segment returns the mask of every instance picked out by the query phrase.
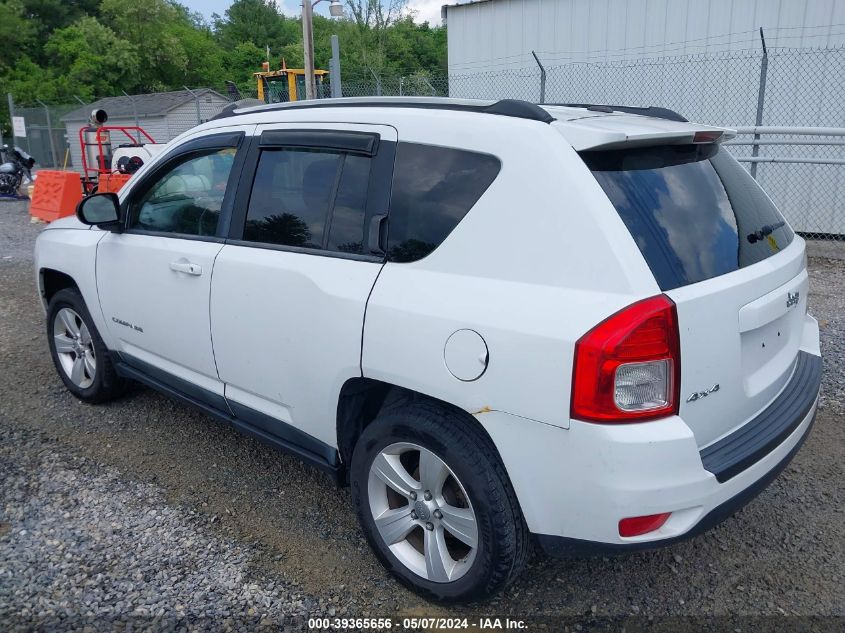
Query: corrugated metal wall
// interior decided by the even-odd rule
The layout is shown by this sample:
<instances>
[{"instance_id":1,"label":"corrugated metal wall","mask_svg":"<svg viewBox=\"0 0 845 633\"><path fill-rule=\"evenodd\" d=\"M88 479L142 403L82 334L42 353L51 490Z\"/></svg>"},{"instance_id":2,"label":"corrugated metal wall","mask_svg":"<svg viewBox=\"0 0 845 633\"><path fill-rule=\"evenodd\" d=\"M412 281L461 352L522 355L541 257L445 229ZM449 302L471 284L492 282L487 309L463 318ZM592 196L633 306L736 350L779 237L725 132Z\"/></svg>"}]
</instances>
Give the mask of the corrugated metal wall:
<instances>
[{"instance_id":1,"label":"corrugated metal wall","mask_svg":"<svg viewBox=\"0 0 845 633\"><path fill-rule=\"evenodd\" d=\"M755 125L763 55L758 30L763 27L769 52L763 124L773 126L845 127L845 0L491 0L447 8L450 97L540 99L540 72L530 52L536 51L547 69L545 102L610 103L673 108L695 121L731 127ZM759 167L758 179L798 231L845 235L845 168L840 165L765 164ZM763 147L760 155L844 159L841 148L831 147L775 146ZM738 156L750 153L748 146L731 148Z\"/></svg>"},{"instance_id":2,"label":"corrugated metal wall","mask_svg":"<svg viewBox=\"0 0 845 633\"><path fill-rule=\"evenodd\" d=\"M546 65L585 60L600 61L683 55L705 52L759 48L758 27L764 27L770 47L823 48L845 44L845 0L490 0L447 7L449 75L521 68L534 65L531 50L537 51Z\"/></svg>"}]
</instances>

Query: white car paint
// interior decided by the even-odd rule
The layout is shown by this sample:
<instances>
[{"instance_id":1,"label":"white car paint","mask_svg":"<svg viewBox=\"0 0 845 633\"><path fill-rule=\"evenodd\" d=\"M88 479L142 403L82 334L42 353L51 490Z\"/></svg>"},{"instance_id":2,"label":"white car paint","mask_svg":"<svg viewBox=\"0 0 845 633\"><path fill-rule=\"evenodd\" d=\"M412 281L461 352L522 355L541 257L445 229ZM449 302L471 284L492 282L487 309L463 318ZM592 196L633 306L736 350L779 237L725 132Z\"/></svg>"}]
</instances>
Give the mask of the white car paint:
<instances>
[{"instance_id":1,"label":"white car paint","mask_svg":"<svg viewBox=\"0 0 845 633\"><path fill-rule=\"evenodd\" d=\"M234 121L249 135L280 128L377 130L385 140L410 141L493 154L503 162L499 176L437 250L415 263L376 263L234 244L74 230L70 223L54 223L37 241L37 266L66 272L77 282L108 348L129 353L166 372L270 416L335 448L338 395L347 378L365 377L408 388L473 413L498 448L531 532L615 544L630 542L615 530L620 518L673 511L665 526L634 541L658 540L687 532L709 511L762 478L799 442L809 426L816 405L787 440L752 466L724 484L703 468L699 451L751 419L784 389L799 349L818 356L818 326L806 312L807 283L801 238L765 261L713 279L667 292L676 304L681 325L682 401L679 415L637 424L609 425L586 423L569 417L574 345L583 334L623 307L661 292L628 230L576 150L632 142L640 144L689 137L704 126L572 108L547 108L557 120L552 126L524 119L458 111L384 107L376 101L367 107L255 108L195 128L167 145L230 129ZM486 368L480 376L461 376L470 363L479 363L480 344L465 345L467 357L447 360L447 340L467 329L477 333L487 351ZM765 355L755 348L760 336L771 337L780 327L783 339ZM169 264L184 259L203 268L198 277L172 271ZM720 384L718 395L686 404L684 396ZM164 149L119 194L125 201L140 177L168 152ZM790 311L774 306L797 290L801 303ZM131 323L143 322L144 334L111 320L112 315Z\"/></svg>"}]
</instances>

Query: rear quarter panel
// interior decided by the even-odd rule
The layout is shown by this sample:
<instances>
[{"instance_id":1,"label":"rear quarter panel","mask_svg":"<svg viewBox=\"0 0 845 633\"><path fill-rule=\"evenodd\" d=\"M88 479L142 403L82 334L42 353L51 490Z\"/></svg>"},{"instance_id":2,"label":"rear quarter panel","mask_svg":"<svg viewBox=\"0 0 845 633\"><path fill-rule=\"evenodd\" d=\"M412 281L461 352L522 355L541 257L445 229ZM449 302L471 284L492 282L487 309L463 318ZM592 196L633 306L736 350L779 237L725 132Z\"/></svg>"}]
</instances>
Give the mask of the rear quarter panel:
<instances>
[{"instance_id":1,"label":"rear quarter panel","mask_svg":"<svg viewBox=\"0 0 845 633\"><path fill-rule=\"evenodd\" d=\"M503 121L501 116L455 115L436 125L399 125L399 140L462 148L497 155L503 164L499 176L439 248L417 263L386 263L376 283L367 308L362 359L362 375L410 388L473 412L496 410L568 428L574 342L586 331L621 307L660 291L628 232L583 162L561 136L548 125L523 120ZM486 372L474 382L456 380L446 366L443 349L449 336L458 329L473 329L484 338L490 355Z\"/></svg>"}]
</instances>

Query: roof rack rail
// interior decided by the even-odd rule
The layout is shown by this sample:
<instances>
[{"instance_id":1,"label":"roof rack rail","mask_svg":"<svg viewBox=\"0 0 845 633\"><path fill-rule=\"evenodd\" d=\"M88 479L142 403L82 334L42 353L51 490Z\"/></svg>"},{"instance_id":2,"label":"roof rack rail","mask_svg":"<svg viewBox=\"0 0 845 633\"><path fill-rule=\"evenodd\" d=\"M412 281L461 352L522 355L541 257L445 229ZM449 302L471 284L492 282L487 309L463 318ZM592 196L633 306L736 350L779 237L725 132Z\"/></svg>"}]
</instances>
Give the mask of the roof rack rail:
<instances>
[{"instance_id":1,"label":"roof rack rail","mask_svg":"<svg viewBox=\"0 0 845 633\"><path fill-rule=\"evenodd\" d=\"M621 112L663 119L680 122L689 122L686 118L677 112L667 108L651 106L647 107L639 107L619 105L591 104L560 103L550 104L551 105L580 108L585 108L591 111L604 112Z\"/></svg>"},{"instance_id":2,"label":"roof rack rail","mask_svg":"<svg viewBox=\"0 0 845 633\"><path fill-rule=\"evenodd\" d=\"M540 121L544 123L550 123L554 121L554 117L541 107L533 103L527 101L514 99L502 99L483 109L482 112L501 115Z\"/></svg>"},{"instance_id":3,"label":"roof rack rail","mask_svg":"<svg viewBox=\"0 0 845 633\"><path fill-rule=\"evenodd\" d=\"M211 120L221 119L242 114L289 110L342 107L381 107L435 109L474 112L519 118L547 123L554 121L554 117L541 107L527 101L512 99L504 99L494 102L463 100L452 100L444 98L342 98L338 99L314 100L262 105L251 107L238 107L236 103L228 105Z\"/></svg>"}]
</instances>

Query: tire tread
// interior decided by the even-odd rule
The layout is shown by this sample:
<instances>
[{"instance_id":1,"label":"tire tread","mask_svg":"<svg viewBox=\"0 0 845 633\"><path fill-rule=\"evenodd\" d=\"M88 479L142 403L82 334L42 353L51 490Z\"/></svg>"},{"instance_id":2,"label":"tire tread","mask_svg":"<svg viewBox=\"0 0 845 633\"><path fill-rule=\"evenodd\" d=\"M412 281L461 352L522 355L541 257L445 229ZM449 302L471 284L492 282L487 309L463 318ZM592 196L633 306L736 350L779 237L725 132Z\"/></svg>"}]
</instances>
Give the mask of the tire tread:
<instances>
[{"instance_id":1,"label":"tire tread","mask_svg":"<svg viewBox=\"0 0 845 633\"><path fill-rule=\"evenodd\" d=\"M416 591L440 602L463 602L490 597L512 583L519 575L527 564L531 551L530 535L504 465L493 442L475 419L465 412L433 402L411 397L391 404L389 408L382 411L373 423L364 430L363 438L378 432L378 426L408 425L446 440L466 458L469 468L486 475L485 495L491 510L492 536L498 551L492 559L491 569L485 584L468 593L455 597L420 587L400 576L402 582ZM368 511L362 504L361 495L355 495L357 512Z\"/></svg>"}]
</instances>

